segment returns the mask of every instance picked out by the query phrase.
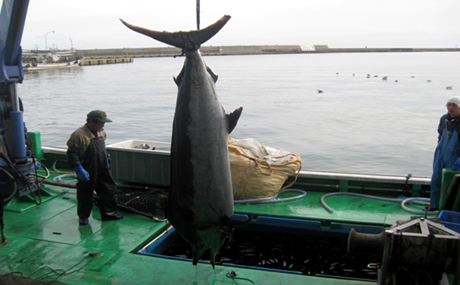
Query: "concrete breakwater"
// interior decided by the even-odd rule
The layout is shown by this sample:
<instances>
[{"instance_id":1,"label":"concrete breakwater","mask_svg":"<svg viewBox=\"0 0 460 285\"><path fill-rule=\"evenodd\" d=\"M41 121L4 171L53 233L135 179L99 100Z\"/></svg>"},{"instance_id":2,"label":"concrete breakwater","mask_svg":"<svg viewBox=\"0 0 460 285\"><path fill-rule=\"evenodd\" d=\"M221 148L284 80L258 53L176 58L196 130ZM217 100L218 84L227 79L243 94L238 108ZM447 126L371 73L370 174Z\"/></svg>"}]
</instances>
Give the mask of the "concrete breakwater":
<instances>
[{"instance_id":1,"label":"concrete breakwater","mask_svg":"<svg viewBox=\"0 0 460 285\"><path fill-rule=\"evenodd\" d=\"M92 57L94 56L85 57L81 60L80 65L83 66L98 65L107 64L128 63L132 63L133 61L133 57L131 56L120 56L100 55L102 56L98 56Z\"/></svg>"},{"instance_id":2,"label":"concrete breakwater","mask_svg":"<svg viewBox=\"0 0 460 285\"><path fill-rule=\"evenodd\" d=\"M251 46L204 46L200 48L203 55L246 55L269 54L289 54L312 53L353 53L376 52L459 52L460 48L366 48L330 48L326 45L317 45L306 48L299 45L255 45ZM77 50L77 53L85 57L101 58L110 56L119 57L168 57L181 55L181 50L173 47L154 47L150 48L124 48L102 49L95 49Z\"/></svg>"}]
</instances>

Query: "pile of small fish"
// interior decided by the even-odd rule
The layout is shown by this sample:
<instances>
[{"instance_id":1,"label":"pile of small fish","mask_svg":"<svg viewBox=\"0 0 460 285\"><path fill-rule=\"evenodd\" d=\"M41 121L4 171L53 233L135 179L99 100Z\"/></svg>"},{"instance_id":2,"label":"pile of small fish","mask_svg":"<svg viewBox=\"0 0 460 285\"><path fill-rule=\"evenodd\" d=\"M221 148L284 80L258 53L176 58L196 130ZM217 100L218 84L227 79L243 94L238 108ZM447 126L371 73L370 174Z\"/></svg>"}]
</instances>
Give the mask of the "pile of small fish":
<instances>
[{"instance_id":1,"label":"pile of small fish","mask_svg":"<svg viewBox=\"0 0 460 285\"><path fill-rule=\"evenodd\" d=\"M319 237L300 235L290 235L273 233L251 232L239 230L235 232L235 243L229 247L224 247L216 257L216 264L236 264L251 267L258 267L300 272L304 275L317 276L330 276L352 278L367 280L377 280L377 268L368 268L368 264L381 263L381 258L371 255L348 255L347 250L347 237ZM162 254L183 258L191 258L190 246L182 239L178 239Z\"/></svg>"}]
</instances>

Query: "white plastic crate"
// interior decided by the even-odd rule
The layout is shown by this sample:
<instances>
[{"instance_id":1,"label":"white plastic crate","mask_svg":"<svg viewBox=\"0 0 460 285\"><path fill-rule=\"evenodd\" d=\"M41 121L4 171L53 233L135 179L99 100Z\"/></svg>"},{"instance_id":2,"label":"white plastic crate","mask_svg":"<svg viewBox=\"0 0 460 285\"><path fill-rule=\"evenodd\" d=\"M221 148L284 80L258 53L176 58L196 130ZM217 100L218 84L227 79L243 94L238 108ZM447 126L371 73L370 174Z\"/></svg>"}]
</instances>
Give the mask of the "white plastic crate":
<instances>
[{"instance_id":1,"label":"white plastic crate","mask_svg":"<svg viewBox=\"0 0 460 285\"><path fill-rule=\"evenodd\" d=\"M110 156L112 172L114 179L129 183L144 184L159 186L170 186L170 143L152 141L132 140L128 140L118 143L112 144L107 146ZM147 144L150 149L143 149L135 147Z\"/></svg>"}]
</instances>

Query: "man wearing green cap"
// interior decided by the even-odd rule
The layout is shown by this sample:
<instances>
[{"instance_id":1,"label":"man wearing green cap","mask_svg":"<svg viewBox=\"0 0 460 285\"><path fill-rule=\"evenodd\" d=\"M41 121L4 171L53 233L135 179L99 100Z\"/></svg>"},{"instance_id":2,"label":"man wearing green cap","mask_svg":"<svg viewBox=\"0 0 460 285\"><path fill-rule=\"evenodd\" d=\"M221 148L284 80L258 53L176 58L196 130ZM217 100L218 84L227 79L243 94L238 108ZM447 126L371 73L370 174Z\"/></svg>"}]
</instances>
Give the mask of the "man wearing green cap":
<instances>
[{"instance_id":1,"label":"man wearing green cap","mask_svg":"<svg viewBox=\"0 0 460 285\"><path fill-rule=\"evenodd\" d=\"M105 146L106 133L103 128L106 123L112 122L104 111L98 110L94 110L87 114L86 124L74 131L67 142L67 158L69 166L75 170L77 175L77 200L78 204L77 211L80 225L84 225L88 224L93 204L93 191L95 190L99 199L98 202L102 221L123 219L123 216L116 214L117 204L115 197L116 193L116 186L111 174L110 167L108 161L108 155Z\"/></svg>"}]
</instances>

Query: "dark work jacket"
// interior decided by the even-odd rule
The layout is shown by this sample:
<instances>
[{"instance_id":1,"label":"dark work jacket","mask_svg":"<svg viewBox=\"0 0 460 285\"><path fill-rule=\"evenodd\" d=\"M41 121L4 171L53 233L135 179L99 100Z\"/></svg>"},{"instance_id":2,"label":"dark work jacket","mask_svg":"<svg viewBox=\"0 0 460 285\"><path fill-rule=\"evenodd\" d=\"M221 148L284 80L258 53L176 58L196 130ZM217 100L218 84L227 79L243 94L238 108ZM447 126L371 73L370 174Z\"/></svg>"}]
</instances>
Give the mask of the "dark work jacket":
<instances>
[{"instance_id":1,"label":"dark work jacket","mask_svg":"<svg viewBox=\"0 0 460 285\"><path fill-rule=\"evenodd\" d=\"M441 117L438 127L438 142L439 142L443 132L446 129L450 131L454 131L458 133L458 134L460 138L460 116L454 117L456 118L451 118L449 114L447 113Z\"/></svg>"}]
</instances>

